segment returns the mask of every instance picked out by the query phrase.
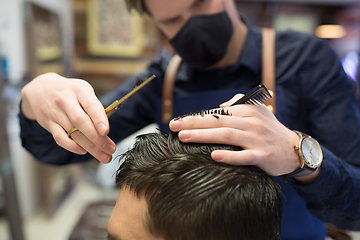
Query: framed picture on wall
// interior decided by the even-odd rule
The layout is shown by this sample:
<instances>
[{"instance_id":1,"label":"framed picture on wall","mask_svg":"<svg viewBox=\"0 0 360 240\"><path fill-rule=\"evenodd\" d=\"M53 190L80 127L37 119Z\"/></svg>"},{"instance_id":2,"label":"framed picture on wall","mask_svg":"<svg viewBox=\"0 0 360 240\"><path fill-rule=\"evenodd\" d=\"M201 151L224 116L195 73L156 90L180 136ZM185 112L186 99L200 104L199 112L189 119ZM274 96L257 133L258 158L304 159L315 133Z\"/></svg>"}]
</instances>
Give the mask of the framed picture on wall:
<instances>
[{"instance_id":1,"label":"framed picture on wall","mask_svg":"<svg viewBox=\"0 0 360 240\"><path fill-rule=\"evenodd\" d=\"M62 52L61 33L59 19L58 15L50 11L35 4L30 3L28 6L28 19L27 19L29 30L32 34L32 40L33 46L35 50L35 56L38 61L46 61L60 59L62 56Z\"/></svg>"},{"instance_id":2,"label":"framed picture on wall","mask_svg":"<svg viewBox=\"0 0 360 240\"><path fill-rule=\"evenodd\" d=\"M137 57L141 55L144 47L144 43L143 23L141 18L138 14L134 12L130 14L128 11L124 0L87 0L87 46L88 50L91 55L100 56L125 57Z\"/></svg>"},{"instance_id":3,"label":"framed picture on wall","mask_svg":"<svg viewBox=\"0 0 360 240\"><path fill-rule=\"evenodd\" d=\"M61 74L63 73L63 60L64 60L62 44L62 33L60 23L60 16L56 13L52 11L34 3L26 3L25 6L25 24L27 61L27 67L29 76L33 77L46 72L55 72Z\"/></svg>"}]
</instances>

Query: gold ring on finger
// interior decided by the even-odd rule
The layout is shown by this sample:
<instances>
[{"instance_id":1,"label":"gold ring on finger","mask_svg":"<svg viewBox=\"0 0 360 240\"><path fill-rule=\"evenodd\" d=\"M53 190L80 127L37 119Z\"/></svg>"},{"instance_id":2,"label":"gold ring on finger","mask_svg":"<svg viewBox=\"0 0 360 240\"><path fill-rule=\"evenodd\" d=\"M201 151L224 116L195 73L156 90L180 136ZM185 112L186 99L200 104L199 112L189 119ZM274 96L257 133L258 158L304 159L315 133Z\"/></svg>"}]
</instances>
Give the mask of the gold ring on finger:
<instances>
[{"instance_id":1,"label":"gold ring on finger","mask_svg":"<svg viewBox=\"0 0 360 240\"><path fill-rule=\"evenodd\" d=\"M67 133L67 136L71 139L72 139L71 136L72 133L76 131L77 131L79 130L75 127L71 128Z\"/></svg>"}]
</instances>

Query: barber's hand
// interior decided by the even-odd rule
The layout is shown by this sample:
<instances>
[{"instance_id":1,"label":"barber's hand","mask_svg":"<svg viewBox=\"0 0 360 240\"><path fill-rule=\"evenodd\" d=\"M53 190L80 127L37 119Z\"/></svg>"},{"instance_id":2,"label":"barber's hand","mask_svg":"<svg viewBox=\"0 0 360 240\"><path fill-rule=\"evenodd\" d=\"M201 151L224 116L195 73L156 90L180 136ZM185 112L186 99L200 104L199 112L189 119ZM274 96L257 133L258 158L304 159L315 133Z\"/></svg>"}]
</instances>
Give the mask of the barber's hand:
<instances>
[{"instance_id":1,"label":"barber's hand","mask_svg":"<svg viewBox=\"0 0 360 240\"><path fill-rule=\"evenodd\" d=\"M103 163L107 163L111 161L112 154L115 151L116 145L107 135L109 131L109 125L108 120L102 105L96 96L92 87L85 81L78 79L68 79L54 73L48 73L39 76L25 86L22 90L22 94L23 98L21 108L25 116L30 119L35 120L44 128L52 134L57 144L65 149L74 153L81 154L89 153ZM71 134L72 139L68 138L66 131L74 127L78 128L81 131L76 131Z\"/></svg>"},{"instance_id":2,"label":"barber's hand","mask_svg":"<svg viewBox=\"0 0 360 240\"><path fill-rule=\"evenodd\" d=\"M178 120L172 120L170 123L170 130L178 132L180 140L184 142L209 143L225 144L241 146L244 150L242 151L235 151L217 150L212 152L212 156L213 160L234 165L254 165L262 169L272 176L278 176L292 172L300 167L300 162L299 157L294 149L299 140L297 134L282 125L265 105L256 106L250 105L239 105L228 107L239 98L239 94L231 100L221 105L233 116L223 115L219 115L218 119L210 115L185 117Z\"/></svg>"}]
</instances>

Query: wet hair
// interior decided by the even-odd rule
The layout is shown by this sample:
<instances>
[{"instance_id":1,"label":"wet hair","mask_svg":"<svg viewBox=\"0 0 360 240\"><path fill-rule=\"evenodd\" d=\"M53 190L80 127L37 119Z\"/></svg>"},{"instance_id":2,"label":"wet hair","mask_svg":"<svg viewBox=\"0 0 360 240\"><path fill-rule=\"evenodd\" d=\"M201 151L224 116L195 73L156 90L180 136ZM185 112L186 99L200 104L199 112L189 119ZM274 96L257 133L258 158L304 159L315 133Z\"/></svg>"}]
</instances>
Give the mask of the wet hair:
<instances>
[{"instance_id":1,"label":"wet hair","mask_svg":"<svg viewBox=\"0 0 360 240\"><path fill-rule=\"evenodd\" d=\"M282 207L281 200L281 192L276 182L264 171L254 166L235 166L213 161L211 157L211 152L216 149L222 149L240 151L239 147L225 145L205 144L196 144L182 143L178 138L177 133L171 133L165 136L157 132L138 136L134 147L121 156L126 160L118 169L116 179L119 188L128 187L139 197L144 196L148 204L148 212L146 218L145 225L152 235L168 240L265 240L275 240L280 239Z\"/></svg>"}]
</instances>

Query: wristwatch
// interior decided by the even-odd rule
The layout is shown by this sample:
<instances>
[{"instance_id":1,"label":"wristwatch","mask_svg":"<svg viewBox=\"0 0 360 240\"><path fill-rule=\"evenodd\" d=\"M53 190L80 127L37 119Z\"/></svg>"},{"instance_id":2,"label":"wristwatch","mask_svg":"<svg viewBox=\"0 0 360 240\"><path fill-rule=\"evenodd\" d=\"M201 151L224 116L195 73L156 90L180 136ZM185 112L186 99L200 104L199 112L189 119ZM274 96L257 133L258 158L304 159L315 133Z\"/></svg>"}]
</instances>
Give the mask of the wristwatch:
<instances>
[{"instance_id":1,"label":"wristwatch","mask_svg":"<svg viewBox=\"0 0 360 240\"><path fill-rule=\"evenodd\" d=\"M289 176L296 177L300 177L308 175L316 171L321 164L323 159L323 154L320 145L315 139L308 135L300 132L298 131L294 131L299 137L299 142L297 146L295 146L295 150L298 152L300 159L301 163L301 167L288 175Z\"/></svg>"}]
</instances>

